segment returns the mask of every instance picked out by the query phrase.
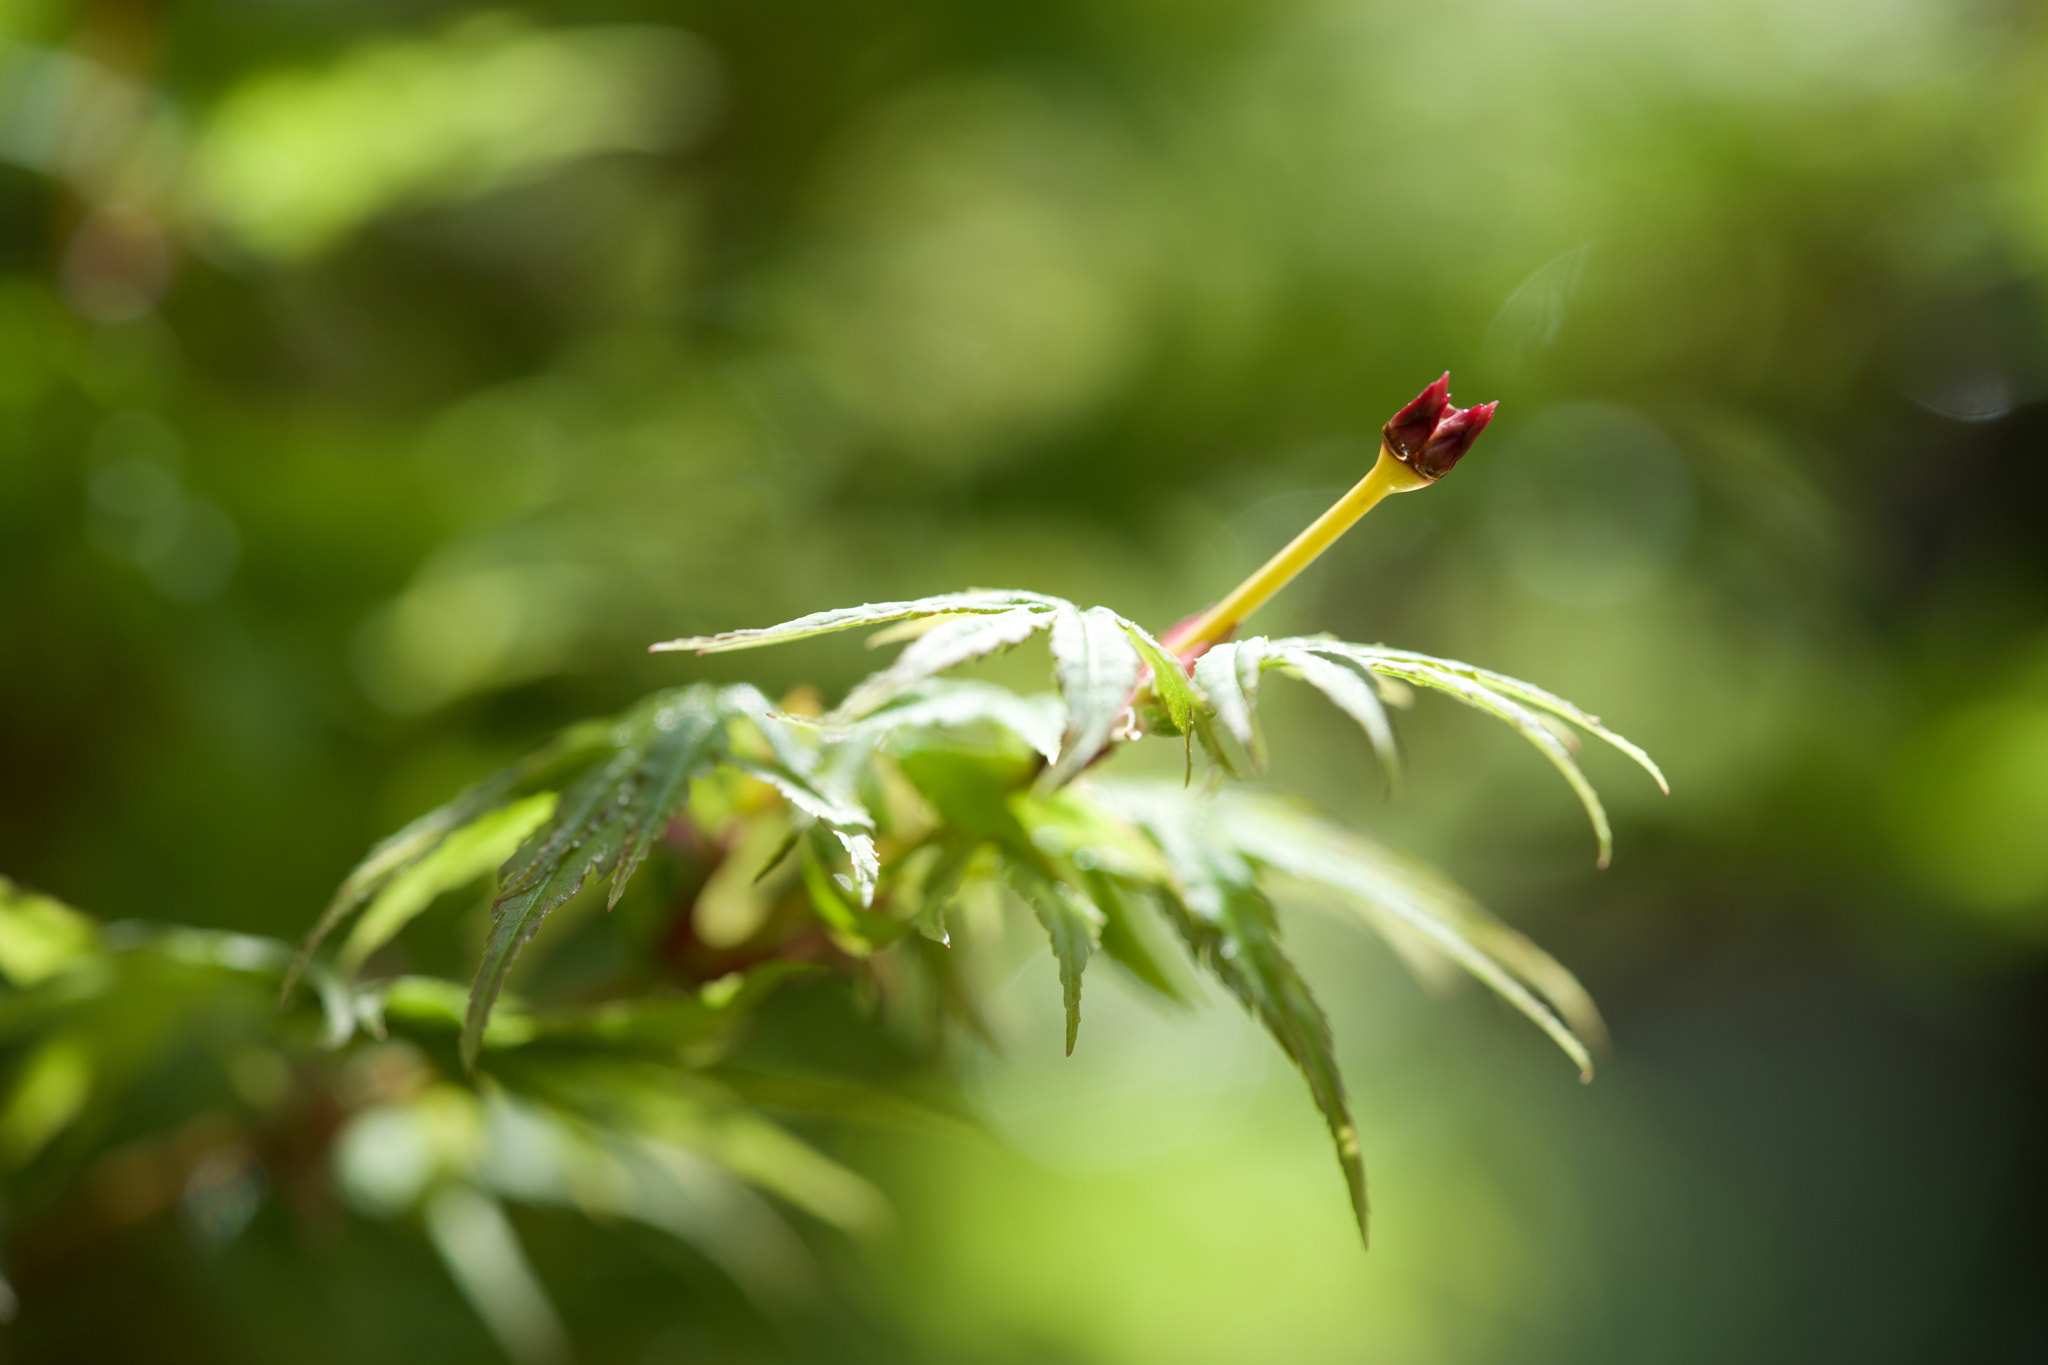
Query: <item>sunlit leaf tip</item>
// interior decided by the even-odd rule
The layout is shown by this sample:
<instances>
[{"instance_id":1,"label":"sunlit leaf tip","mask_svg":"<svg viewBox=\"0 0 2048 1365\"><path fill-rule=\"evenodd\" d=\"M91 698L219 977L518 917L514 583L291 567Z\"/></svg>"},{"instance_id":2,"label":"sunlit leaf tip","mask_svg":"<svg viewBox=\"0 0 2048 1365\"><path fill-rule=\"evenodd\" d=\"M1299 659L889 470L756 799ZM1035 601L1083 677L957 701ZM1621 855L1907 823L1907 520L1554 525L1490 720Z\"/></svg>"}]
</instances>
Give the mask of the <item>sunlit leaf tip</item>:
<instances>
[{"instance_id":1,"label":"sunlit leaf tip","mask_svg":"<svg viewBox=\"0 0 2048 1365\"><path fill-rule=\"evenodd\" d=\"M649 645L650 652L694 651L703 654L769 646L857 628L916 617L950 614L991 614L1017 609L1048 611L1064 605L1061 600L1023 591L977 589L911 600L868 604L813 613L772 626L733 630L711 635L680 638Z\"/></svg>"}]
</instances>

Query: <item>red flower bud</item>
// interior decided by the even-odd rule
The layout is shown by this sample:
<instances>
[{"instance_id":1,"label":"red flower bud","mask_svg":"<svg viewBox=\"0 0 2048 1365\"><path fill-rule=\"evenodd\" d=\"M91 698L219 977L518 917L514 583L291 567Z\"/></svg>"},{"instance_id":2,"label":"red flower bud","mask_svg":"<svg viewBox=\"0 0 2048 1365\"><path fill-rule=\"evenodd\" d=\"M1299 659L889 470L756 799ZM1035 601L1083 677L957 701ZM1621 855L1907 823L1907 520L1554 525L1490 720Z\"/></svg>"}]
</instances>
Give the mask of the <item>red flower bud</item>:
<instances>
[{"instance_id":1,"label":"red flower bud","mask_svg":"<svg viewBox=\"0 0 2048 1365\"><path fill-rule=\"evenodd\" d=\"M1468 409L1455 408L1449 396L1447 372L1391 418L1382 430L1386 448L1412 470L1432 482L1447 473L1467 451L1490 420L1498 403L1487 403Z\"/></svg>"},{"instance_id":2,"label":"red flower bud","mask_svg":"<svg viewBox=\"0 0 2048 1365\"><path fill-rule=\"evenodd\" d=\"M1383 436L1390 449L1404 460L1424 447L1450 407L1447 373L1429 385L1413 400L1388 421L1383 429Z\"/></svg>"}]
</instances>

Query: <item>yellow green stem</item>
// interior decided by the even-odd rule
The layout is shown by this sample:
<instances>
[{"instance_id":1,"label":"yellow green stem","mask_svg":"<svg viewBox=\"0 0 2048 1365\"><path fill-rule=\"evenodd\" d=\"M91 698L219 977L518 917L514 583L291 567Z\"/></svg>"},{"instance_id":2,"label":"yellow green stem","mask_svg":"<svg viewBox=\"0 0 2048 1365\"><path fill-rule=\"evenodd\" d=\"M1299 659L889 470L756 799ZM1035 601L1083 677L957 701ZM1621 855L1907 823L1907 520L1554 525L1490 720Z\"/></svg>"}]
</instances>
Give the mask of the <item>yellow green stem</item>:
<instances>
[{"instance_id":1,"label":"yellow green stem","mask_svg":"<svg viewBox=\"0 0 2048 1365\"><path fill-rule=\"evenodd\" d=\"M1194 649L1223 642L1248 616L1296 576L1387 495L1426 487L1431 481L1409 468L1383 444L1373 467L1361 481L1230 594L1183 629L1175 629L1162 644L1182 656Z\"/></svg>"}]
</instances>

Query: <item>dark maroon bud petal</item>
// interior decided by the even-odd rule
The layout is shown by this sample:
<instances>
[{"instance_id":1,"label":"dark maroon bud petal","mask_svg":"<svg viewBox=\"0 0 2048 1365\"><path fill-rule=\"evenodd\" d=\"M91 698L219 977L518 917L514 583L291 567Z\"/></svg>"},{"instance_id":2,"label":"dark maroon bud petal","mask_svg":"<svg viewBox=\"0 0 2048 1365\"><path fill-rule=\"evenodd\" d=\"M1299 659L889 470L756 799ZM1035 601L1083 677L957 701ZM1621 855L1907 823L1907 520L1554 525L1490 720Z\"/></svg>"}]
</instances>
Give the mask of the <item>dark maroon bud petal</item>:
<instances>
[{"instance_id":1,"label":"dark maroon bud petal","mask_svg":"<svg viewBox=\"0 0 2048 1365\"><path fill-rule=\"evenodd\" d=\"M1405 460L1422 449L1445 416L1450 407L1447 373L1429 385L1413 400L1390 419L1383 428L1383 436L1388 447Z\"/></svg>"},{"instance_id":2,"label":"dark maroon bud petal","mask_svg":"<svg viewBox=\"0 0 2048 1365\"><path fill-rule=\"evenodd\" d=\"M1498 402L1490 402L1467 409L1451 409L1420 452L1408 462L1417 473L1432 480L1440 478L1454 466L1470 448L1493 416Z\"/></svg>"}]
</instances>

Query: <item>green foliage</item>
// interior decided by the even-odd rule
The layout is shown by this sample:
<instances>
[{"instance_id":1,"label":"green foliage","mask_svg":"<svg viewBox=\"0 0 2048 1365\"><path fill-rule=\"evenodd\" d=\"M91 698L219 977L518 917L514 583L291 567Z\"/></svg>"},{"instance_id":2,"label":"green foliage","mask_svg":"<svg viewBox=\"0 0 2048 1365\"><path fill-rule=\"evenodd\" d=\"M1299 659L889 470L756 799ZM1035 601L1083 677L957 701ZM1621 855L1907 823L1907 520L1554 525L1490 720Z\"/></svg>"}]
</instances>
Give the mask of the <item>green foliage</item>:
<instances>
[{"instance_id":1,"label":"green foliage","mask_svg":"<svg viewBox=\"0 0 2048 1365\"><path fill-rule=\"evenodd\" d=\"M1102 956L1166 999L1186 997L1189 966L1166 946L1174 939L1261 1023L1300 1072L1330 1132L1361 1236L1369 1215L1364 1164L1327 1017L1286 948L1274 893L1301 885L1417 963L1455 962L1529 1017L1589 1076L1599 1016L1569 972L1429 869L1278 796L1191 778L1198 744L1219 777L1260 770L1259 677L1275 669L1309 682L1364 727L1391 771L1396 753L1386 707L1418 684L1504 718L1563 769L1606 829L1560 733L1568 722L1655 766L1594 719L1542 690L1456 662L1324 639L1248 640L1211 649L1190 670L1132 620L1036 594L975 592L819 614L777 627L675 643L711 652L890 622L907 647L824 716L777 709L754 687L699 684L656 692L612 721L580 723L381 842L348 877L296 955L273 939L205 930L107 924L0 882L0 1161L58 1190L89 1165L144 1161L160 1174L131 1200L174 1201L257 1160L293 1179L284 1152L331 1151L331 1180L359 1216L412 1221L491 1332L517 1357L563 1333L506 1206L564 1207L645 1225L691 1245L757 1304L774 1307L808 1274L802 1234L782 1210L857 1235L887 1218L876 1191L768 1118L768 1108L928 1123L935 1117L868 1089L730 1071L724 1064L757 1010L791 980L837 972L869 987L922 978L941 1015L978 1028L976 992L953 947L962 897L1010 896L1038 920L1057 964L1068 1053L1079 1039L1085 973ZM644 868L677 860L697 869L661 892L684 922L740 945L726 970L684 982L631 965L573 990L523 988L521 954L546 921L575 905L621 911ZM472 984L379 968L394 940L443 899L488 875L493 894ZM118 1142L158 1075L196 1044L218 1095L210 1157L163 1138L142 1157ZM1036 696L937 674L1047 632L1055 692ZM1121 781L1098 773L1112 749L1150 734L1188 745L1190 782Z\"/></svg>"},{"instance_id":2,"label":"green foliage","mask_svg":"<svg viewBox=\"0 0 2048 1365\"><path fill-rule=\"evenodd\" d=\"M610 878L605 907L615 907L652 846L674 825L737 848L776 847L752 878L763 885L795 863L789 894L848 969L905 937L950 945L949 905L974 884L1006 888L1038 918L1057 961L1070 1054L1079 1035L1084 971L1099 950L1163 995L1180 993L1139 919L1147 905L1269 1032L1302 1073L1330 1129L1362 1234L1368 1218L1364 1169L1326 1017L1285 949L1269 886L1284 879L1309 884L1410 955L1440 955L1473 974L1540 1026L1588 1076L1599 1017L1571 974L1429 870L1272 796L1083 779L1119 743L1158 733L1202 745L1220 774L1255 772L1265 761L1258 725L1259 675L1277 669L1312 684L1363 727L1391 774L1399 770L1387 702L1406 702L1406 683L1442 692L1505 720L1559 767L1584 801L1607 859L1608 821L1567 747L1566 722L1618 746L1663 781L1641 751L1542 689L1454 661L1321 638L1250 640L1214 647L1190 671L1142 627L1110 610L1029 593L976 591L818 613L777 626L671 641L656 650L725 651L898 622L879 638L910 643L821 718L778 712L753 688L700 685L655 694L609 725L580 725L387 840L354 873L308 938L299 966L333 930L369 902L340 964L349 973L430 898L478 871L477 853L524 835L497 870L490 928L462 1016L458 1055L465 1070L505 1068L494 1049L539 1039L668 1040L674 1006L643 1020L631 998L611 1006L609 1030L497 1007L523 946L594 878ZM1049 634L1055 698L937 677L942 671L1020 644L1042 630ZM416 1020L454 1017L445 997L414 983L400 992ZM686 1032L705 1017L700 999L675 1016ZM940 965L938 995L959 994Z\"/></svg>"},{"instance_id":3,"label":"green foliage","mask_svg":"<svg viewBox=\"0 0 2048 1365\"><path fill-rule=\"evenodd\" d=\"M746 1077L718 1071L741 1027L782 983L819 969L795 961L765 961L697 988L548 1010L502 1001L477 1043L492 1078L484 1089L462 1083L458 1054L471 1011L461 986L426 976L347 981L266 937L128 923L108 925L0 882L0 1130L0 1169L47 1196L85 1175L101 1189L95 1205L61 1225L76 1237L184 1202L205 1218L245 1217L235 1191L266 1170L302 1202L337 1192L357 1216L416 1224L490 1329L517 1360L530 1313L553 1314L502 1206L561 1207L642 1224L689 1244L759 1304L776 1307L806 1283L813 1263L787 1210L854 1235L880 1228L888 1217L877 1191L770 1120ZM790 1082L756 1088L783 1112L845 1108L845 1098ZM272 1004L288 969L312 985L314 1002L279 1011ZM191 1110L162 1112L159 1076L185 1076ZM13 1203L10 1216L30 1221L59 1212L34 1202ZM934 1121L897 1099L887 1121ZM506 1266L530 1293L505 1298ZM223 1198L195 1204L193 1192L216 1186Z\"/></svg>"}]
</instances>

